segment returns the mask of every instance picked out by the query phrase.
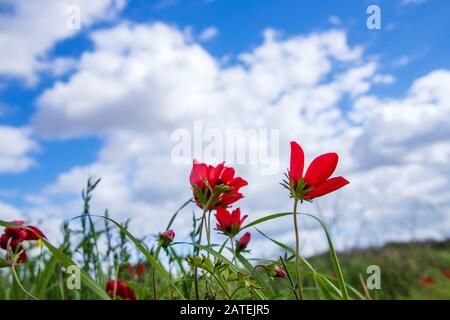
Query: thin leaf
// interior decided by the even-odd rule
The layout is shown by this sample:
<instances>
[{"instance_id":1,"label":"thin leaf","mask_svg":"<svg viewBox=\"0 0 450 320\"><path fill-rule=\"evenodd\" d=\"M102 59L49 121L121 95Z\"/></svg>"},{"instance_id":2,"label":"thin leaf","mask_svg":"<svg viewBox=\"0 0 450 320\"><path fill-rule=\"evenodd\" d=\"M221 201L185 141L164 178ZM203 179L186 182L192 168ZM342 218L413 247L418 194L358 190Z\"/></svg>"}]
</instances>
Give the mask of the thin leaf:
<instances>
[{"instance_id":1,"label":"thin leaf","mask_svg":"<svg viewBox=\"0 0 450 320\"><path fill-rule=\"evenodd\" d=\"M183 294L172 279L169 274L161 265L158 261L154 259L152 255L139 240L132 235L129 231L117 222L111 218L103 216L95 215L89 215L91 216L105 219L111 222L119 228L121 232L127 236L144 255L151 264L168 282L172 286L176 292L180 297L183 301L185 298ZM80 218L81 216L74 218L75 219Z\"/></svg>"},{"instance_id":2,"label":"thin leaf","mask_svg":"<svg viewBox=\"0 0 450 320\"><path fill-rule=\"evenodd\" d=\"M177 242L179 243L175 243L172 245L179 244L186 244L194 246L202 250L205 250L216 258L229 265L230 269L234 271L235 272L240 272L240 269L235 266L230 260L208 247L196 243L182 242ZM259 289L253 288L252 291L256 293L260 299L264 300L268 299L266 297Z\"/></svg>"},{"instance_id":3,"label":"thin leaf","mask_svg":"<svg viewBox=\"0 0 450 320\"><path fill-rule=\"evenodd\" d=\"M169 230L173 223L179 212L190 203L192 202L192 198L191 198L182 205L172 216L166 228L166 230Z\"/></svg>"},{"instance_id":4,"label":"thin leaf","mask_svg":"<svg viewBox=\"0 0 450 320\"><path fill-rule=\"evenodd\" d=\"M330 281L320 273L315 270L314 268L307 260L300 256L300 260L302 264L304 264L312 273L314 277L316 275L323 278L325 283L329 286L328 287L340 295L341 294L339 289ZM257 231L263 236L279 246L294 255L295 255L295 250L284 244L270 237L261 231L256 228Z\"/></svg>"},{"instance_id":5,"label":"thin leaf","mask_svg":"<svg viewBox=\"0 0 450 320\"><path fill-rule=\"evenodd\" d=\"M5 268L10 267L10 264L5 260L0 258L0 268Z\"/></svg>"},{"instance_id":6,"label":"thin leaf","mask_svg":"<svg viewBox=\"0 0 450 320\"><path fill-rule=\"evenodd\" d=\"M270 220L275 219L289 215L292 215L291 211L286 213L279 213L266 216L262 218L256 220L242 227L241 230L254 226L263 222L265 222Z\"/></svg>"},{"instance_id":7,"label":"thin leaf","mask_svg":"<svg viewBox=\"0 0 450 320\"><path fill-rule=\"evenodd\" d=\"M332 263L337 277L338 283L340 287L344 299L347 300L349 299L347 288L343 275L337 255L335 250L330 236L326 226L324 222L320 219L313 215L305 213L301 213L299 214L304 215L310 217L314 219L320 223L326 235L327 240L329 247Z\"/></svg>"},{"instance_id":8,"label":"thin leaf","mask_svg":"<svg viewBox=\"0 0 450 320\"><path fill-rule=\"evenodd\" d=\"M103 300L110 300L109 296L103 288L93 281L90 277L85 271L80 268L80 273L83 283ZM66 268L72 265L76 265L74 262L58 249L52 245L44 238L40 238L41 241L58 261ZM29 228L19 225L13 223L9 223L4 221L0 221L0 225L6 227L12 227L28 229ZM32 228L28 230L33 231Z\"/></svg>"}]
</instances>

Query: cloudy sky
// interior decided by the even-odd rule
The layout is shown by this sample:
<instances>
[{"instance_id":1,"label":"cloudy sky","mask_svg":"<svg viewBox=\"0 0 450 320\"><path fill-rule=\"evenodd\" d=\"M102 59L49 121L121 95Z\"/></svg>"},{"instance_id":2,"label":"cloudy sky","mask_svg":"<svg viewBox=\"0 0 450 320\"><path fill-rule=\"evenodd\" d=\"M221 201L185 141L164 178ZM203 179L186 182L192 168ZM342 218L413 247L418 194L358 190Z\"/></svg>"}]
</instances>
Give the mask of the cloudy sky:
<instances>
[{"instance_id":1,"label":"cloudy sky","mask_svg":"<svg viewBox=\"0 0 450 320\"><path fill-rule=\"evenodd\" d=\"M172 212L191 196L188 181L190 165L176 163L170 155L174 147L173 133L180 129L192 132L196 122L206 130L274 130L278 132L276 170L269 174L261 172L261 163L236 164L238 174L250 182L239 204L251 221L266 214L290 210L292 205L287 193L279 184L289 163L289 141L296 140L303 146L308 162L321 153L335 151L341 156L336 174L346 176L351 185L300 209L322 217L329 223L338 248L342 249L416 239L441 239L450 236L450 42L449 2L444 0L346 1L336 7L336 1L247 1L239 3L221 0L75 0L65 1L1 0L0 6L0 219L24 218L37 223L57 242L61 221L78 215L82 209L80 193L90 175L97 175L103 179L93 199L93 212L101 213L108 207L111 216L120 220L132 217L131 230L140 235L157 233L165 226ZM302 223L304 253L309 254L325 248L323 233L307 220ZM260 227L267 233L286 243L293 242L292 222L287 218ZM376 2L381 10L381 29L370 30L366 25L368 5ZM174 224L178 238L184 238L189 230L193 206L183 212ZM266 243L256 237L252 249L262 255L271 253ZM81 14L80 28L76 28L76 11Z\"/></svg>"}]
</instances>

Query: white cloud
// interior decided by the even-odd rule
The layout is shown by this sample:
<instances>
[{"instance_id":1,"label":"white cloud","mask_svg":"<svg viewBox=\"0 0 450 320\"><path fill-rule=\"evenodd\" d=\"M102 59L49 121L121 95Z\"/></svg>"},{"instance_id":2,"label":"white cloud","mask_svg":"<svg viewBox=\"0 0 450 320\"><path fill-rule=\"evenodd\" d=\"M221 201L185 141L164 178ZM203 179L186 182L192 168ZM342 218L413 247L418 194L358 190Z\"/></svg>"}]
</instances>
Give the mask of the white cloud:
<instances>
[{"instance_id":1,"label":"white cloud","mask_svg":"<svg viewBox=\"0 0 450 320\"><path fill-rule=\"evenodd\" d=\"M66 9L74 5L80 7L81 19L81 30L87 28L95 22L113 17L125 4L125 0L75 0L65 1L45 0L37 1L21 0L17 1L7 0L2 4L11 8L0 15L0 60L0 73L24 78L31 84L37 80L36 72L48 66L48 54L57 41L63 40L76 34L79 30L67 27L70 16Z\"/></svg>"},{"instance_id":2,"label":"white cloud","mask_svg":"<svg viewBox=\"0 0 450 320\"><path fill-rule=\"evenodd\" d=\"M340 26L342 24L342 20L337 16L333 16L335 15L331 16L330 16L328 20L329 20L330 23L334 26Z\"/></svg>"},{"instance_id":3,"label":"white cloud","mask_svg":"<svg viewBox=\"0 0 450 320\"><path fill-rule=\"evenodd\" d=\"M404 98L382 100L369 94L373 84L390 83L392 79L379 73L377 63L364 58L362 48L348 46L345 32L337 30L287 38L280 37L275 30L265 30L263 43L252 50L238 55L239 62L224 67L217 59L181 31L162 23L143 25L124 23L112 28L92 33L94 50L83 53L76 72L65 82L58 82L38 98L38 110L33 123L39 134L52 138L69 138L96 134L105 140L97 161L90 166L76 167L62 174L35 199L33 210L57 213L60 200L67 215L80 212L79 192L90 173L104 177L93 203L95 213L109 207L113 216L122 218L133 217L133 229L142 234L157 233L167 222L170 215L189 195L188 178L190 166L173 164L170 159L171 133L178 128L190 129L194 120L202 120L205 127L222 130L232 128L280 128L280 172L275 176L261 176L255 165L238 166L237 172L251 182L245 189L246 197L240 204L252 219L268 213L290 210L291 204L286 193L278 184L289 161L289 140L298 140L304 147L309 161L322 152L337 151L341 159L337 174L344 174L352 183L345 189L317 201L323 208L323 216L338 215L340 221L332 228L339 248L377 243L382 241L407 238L411 228L407 221L421 221L414 228L415 236L440 237L448 230L450 205L448 201L448 165L450 152L449 111L449 70L436 71L415 81ZM266 231L292 242L291 224L289 218L261 227ZM308 254L324 247L317 230L304 223L307 230L303 234L310 247L305 249ZM191 217L188 209L179 219L176 226L180 236L187 234ZM271 254L256 236L253 250L260 254ZM319 212L315 206L305 205L302 211ZM345 96L349 98L346 108L341 107ZM431 210L436 215L426 215Z\"/></svg>"},{"instance_id":4,"label":"white cloud","mask_svg":"<svg viewBox=\"0 0 450 320\"><path fill-rule=\"evenodd\" d=\"M38 146L31 136L31 130L28 128L20 128L2 125L0 125L0 173L17 173L22 172L30 168L34 164L34 160L31 158L30 153L37 150Z\"/></svg>"},{"instance_id":5,"label":"white cloud","mask_svg":"<svg viewBox=\"0 0 450 320\"><path fill-rule=\"evenodd\" d=\"M213 27L209 27L205 29L200 33L199 38L202 41L206 41L210 40L214 38L218 35L218 31L217 28Z\"/></svg>"},{"instance_id":6,"label":"white cloud","mask_svg":"<svg viewBox=\"0 0 450 320\"><path fill-rule=\"evenodd\" d=\"M377 84L382 84L387 85L391 84L395 82L395 77L389 74L376 74L373 78L373 82Z\"/></svg>"}]
</instances>

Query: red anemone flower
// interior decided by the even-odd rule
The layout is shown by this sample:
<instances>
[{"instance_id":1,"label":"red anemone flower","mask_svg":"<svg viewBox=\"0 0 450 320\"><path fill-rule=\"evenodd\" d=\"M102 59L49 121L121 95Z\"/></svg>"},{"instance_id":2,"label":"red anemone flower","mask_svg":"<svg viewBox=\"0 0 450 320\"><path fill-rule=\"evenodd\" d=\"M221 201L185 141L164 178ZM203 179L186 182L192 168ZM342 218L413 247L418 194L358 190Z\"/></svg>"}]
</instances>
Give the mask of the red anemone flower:
<instances>
[{"instance_id":1,"label":"red anemone flower","mask_svg":"<svg viewBox=\"0 0 450 320\"><path fill-rule=\"evenodd\" d=\"M432 277L424 277L418 280L423 284L428 285L428 284L432 284L434 281Z\"/></svg>"},{"instance_id":2,"label":"red anemone flower","mask_svg":"<svg viewBox=\"0 0 450 320\"><path fill-rule=\"evenodd\" d=\"M194 198L198 206L203 209L211 210L219 207L226 208L243 197L243 195L238 190L249 183L240 177L235 177L235 170L231 167L226 167L223 162L215 167L201 163L194 160L190 176L190 183L193 188Z\"/></svg>"},{"instance_id":3,"label":"red anemone flower","mask_svg":"<svg viewBox=\"0 0 450 320\"><path fill-rule=\"evenodd\" d=\"M249 243L251 239L251 235L250 232L246 232L239 240L237 243L237 247L238 251L245 250L247 248L248 244Z\"/></svg>"},{"instance_id":4,"label":"red anemone flower","mask_svg":"<svg viewBox=\"0 0 450 320\"><path fill-rule=\"evenodd\" d=\"M329 153L323 154L317 157L312 161L304 175L303 176L304 164L304 154L303 150L299 144L293 141L291 143L291 148L290 169L288 173L289 179L289 183L285 183L284 185L291 190L292 195L295 199L306 200L310 200L325 195L338 189L350 183L344 178L342 176L330 178L336 168L338 161L338 155L335 153Z\"/></svg>"},{"instance_id":5,"label":"red anemone flower","mask_svg":"<svg viewBox=\"0 0 450 320\"><path fill-rule=\"evenodd\" d=\"M129 263L128 264L128 272L129 276L136 279L141 278L143 277L146 271L146 267L144 262L141 262L134 266Z\"/></svg>"},{"instance_id":6,"label":"red anemone flower","mask_svg":"<svg viewBox=\"0 0 450 320\"><path fill-rule=\"evenodd\" d=\"M140 262L140 264L139 262L135 268L136 268L136 273L138 277L143 277L144 273L145 275L146 267L144 262Z\"/></svg>"},{"instance_id":7,"label":"red anemone flower","mask_svg":"<svg viewBox=\"0 0 450 320\"><path fill-rule=\"evenodd\" d=\"M14 251L15 259L14 261L12 257L11 259L10 253L7 253L5 257L6 261L12 264L21 264L26 262L27 260L27 254L25 249L21 246Z\"/></svg>"},{"instance_id":8,"label":"red anemone flower","mask_svg":"<svg viewBox=\"0 0 450 320\"><path fill-rule=\"evenodd\" d=\"M441 270L442 274L447 278L450 279L450 270L449 268L445 268Z\"/></svg>"},{"instance_id":9,"label":"red anemone flower","mask_svg":"<svg viewBox=\"0 0 450 320\"><path fill-rule=\"evenodd\" d=\"M22 245L22 242L27 241L31 241L38 240L41 238L46 238L42 231L37 228L33 226L26 226L22 227L6 227L3 234L0 237L0 248L6 250L10 250L6 255L6 260L11 262L20 264L26 262L27 256L26 252ZM18 225L24 225L24 221L21 220L11 221L10 223ZM16 256L15 261L13 261L15 258L10 256Z\"/></svg>"},{"instance_id":10,"label":"red anemone flower","mask_svg":"<svg viewBox=\"0 0 450 320\"><path fill-rule=\"evenodd\" d=\"M21 246L21 241L10 237L6 234L2 234L0 237L0 248L7 250L9 245L10 249L14 251L18 250Z\"/></svg>"},{"instance_id":11,"label":"red anemone flower","mask_svg":"<svg viewBox=\"0 0 450 320\"><path fill-rule=\"evenodd\" d=\"M41 238L46 238L42 231L37 228L33 226L29 225L30 226L24 226L23 228L19 227L9 227L5 228L5 234L9 236L11 238L21 241L29 241L38 240ZM9 222L15 224L20 225L24 225L24 221L20 220L16 220L16 221Z\"/></svg>"},{"instance_id":12,"label":"red anemone flower","mask_svg":"<svg viewBox=\"0 0 450 320\"><path fill-rule=\"evenodd\" d=\"M108 294L112 297L120 298L126 300L136 300L136 296L132 289L127 286L124 281L120 279L116 281L112 280L107 281L106 286L106 290Z\"/></svg>"},{"instance_id":13,"label":"red anemone flower","mask_svg":"<svg viewBox=\"0 0 450 320\"><path fill-rule=\"evenodd\" d=\"M225 234L233 238L240 230L243 223L247 217L247 214L241 218L240 208L235 209L230 213L227 209L223 208L218 208L215 215L217 220L217 229L221 230Z\"/></svg>"}]
</instances>

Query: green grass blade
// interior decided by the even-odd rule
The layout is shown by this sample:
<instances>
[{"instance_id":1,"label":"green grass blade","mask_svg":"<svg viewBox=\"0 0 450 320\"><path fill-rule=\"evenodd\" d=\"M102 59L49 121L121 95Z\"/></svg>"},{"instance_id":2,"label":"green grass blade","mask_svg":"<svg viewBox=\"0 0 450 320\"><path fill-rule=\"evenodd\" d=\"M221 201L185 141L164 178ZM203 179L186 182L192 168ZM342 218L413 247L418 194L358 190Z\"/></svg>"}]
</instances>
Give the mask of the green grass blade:
<instances>
[{"instance_id":1,"label":"green grass blade","mask_svg":"<svg viewBox=\"0 0 450 320\"><path fill-rule=\"evenodd\" d=\"M103 216L95 215L91 215L92 217L96 217L105 219L113 223L117 227L119 228L121 232L127 236L139 250L143 253L146 258L150 263L168 282L173 288L180 298L184 300L185 298L183 294L178 287L169 274L161 265L157 260L155 260L151 254L140 241L136 238L125 228L117 222L111 218ZM74 218L75 219L79 218L82 216Z\"/></svg>"},{"instance_id":2,"label":"green grass blade","mask_svg":"<svg viewBox=\"0 0 450 320\"><path fill-rule=\"evenodd\" d=\"M221 254L206 246L201 245L196 243L182 242L177 242L179 243L175 243L172 245L179 244L186 244L194 246L209 253L215 257L216 258L229 265L230 269L234 271L235 272L241 272L239 268L235 266L232 262ZM256 293L261 300L265 300L268 298L258 289L252 289L252 291Z\"/></svg>"},{"instance_id":3,"label":"green grass blade","mask_svg":"<svg viewBox=\"0 0 450 320\"><path fill-rule=\"evenodd\" d=\"M80 268L80 273L82 281L82 284L86 285L90 290L104 300L110 300L109 296L106 292L104 288L95 283L85 271ZM66 268L72 265L77 265L73 261L62 253L62 252L52 245L45 239L41 239L42 242L52 254L52 255L56 257L61 264Z\"/></svg>"},{"instance_id":4,"label":"green grass blade","mask_svg":"<svg viewBox=\"0 0 450 320\"><path fill-rule=\"evenodd\" d=\"M46 294L50 280L55 273L55 270L57 266L58 262L57 258L53 255L50 260L46 263L44 272L41 274L38 283L37 290L36 288L37 295L40 299L44 299L43 298Z\"/></svg>"},{"instance_id":5,"label":"green grass blade","mask_svg":"<svg viewBox=\"0 0 450 320\"><path fill-rule=\"evenodd\" d=\"M343 275L337 255L335 250L330 236L326 226L324 222L320 219L313 215L304 213L299 214L304 215L312 218L319 222L323 229L326 235L327 240L329 247L332 262L334 270L335 271L339 286L343 295L343 298L347 300L349 299L347 288Z\"/></svg>"},{"instance_id":6,"label":"green grass blade","mask_svg":"<svg viewBox=\"0 0 450 320\"><path fill-rule=\"evenodd\" d=\"M338 283L344 299L349 299L347 288L340 265L338 258L325 223L320 219L313 215L305 213L298 213L298 214L307 216L312 218L319 222L323 229L325 233L329 247L332 263L337 276ZM287 212L283 213L279 213L273 214L257 220L245 226L244 228L250 227L266 221L293 214L292 212Z\"/></svg>"},{"instance_id":7,"label":"green grass blade","mask_svg":"<svg viewBox=\"0 0 450 320\"><path fill-rule=\"evenodd\" d=\"M10 267L10 264L6 261L5 260L0 258L0 268L5 268Z\"/></svg>"},{"instance_id":8,"label":"green grass blade","mask_svg":"<svg viewBox=\"0 0 450 320\"><path fill-rule=\"evenodd\" d=\"M103 288L93 281L90 277L85 271L80 268L80 272L82 283L88 287L88 288L102 299L106 300L110 300L109 296ZM45 239L42 238L40 239L45 246L52 254L58 261L60 263L66 268L72 265L76 265L74 262L58 249L52 245ZM0 225L6 227L18 227L22 228L27 229L26 227L12 223L9 223L4 221L0 221Z\"/></svg>"},{"instance_id":9,"label":"green grass blade","mask_svg":"<svg viewBox=\"0 0 450 320\"><path fill-rule=\"evenodd\" d=\"M257 225L263 222L264 222L282 217L289 215L292 215L292 212L288 212L284 213L278 213L266 216L262 218L256 220L242 227L241 230Z\"/></svg>"},{"instance_id":10,"label":"green grass blade","mask_svg":"<svg viewBox=\"0 0 450 320\"><path fill-rule=\"evenodd\" d=\"M194 200L191 198L182 205L172 216L166 228L166 230L169 230L171 227L175 219L181 210L185 207Z\"/></svg>"},{"instance_id":11,"label":"green grass blade","mask_svg":"<svg viewBox=\"0 0 450 320\"><path fill-rule=\"evenodd\" d=\"M341 293L339 289L330 281L323 275L315 270L315 269L307 260L300 256L301 263L307 267L311 272L313 276L317 276L322 278L329 288L335 292L337 293L335 294L341 295ZM261 231L259 229L255 228L261 235L279 246L285 250L289 252L295 256L295 250L284 244L270 237Z\"/></svg>"}]
</instances>

